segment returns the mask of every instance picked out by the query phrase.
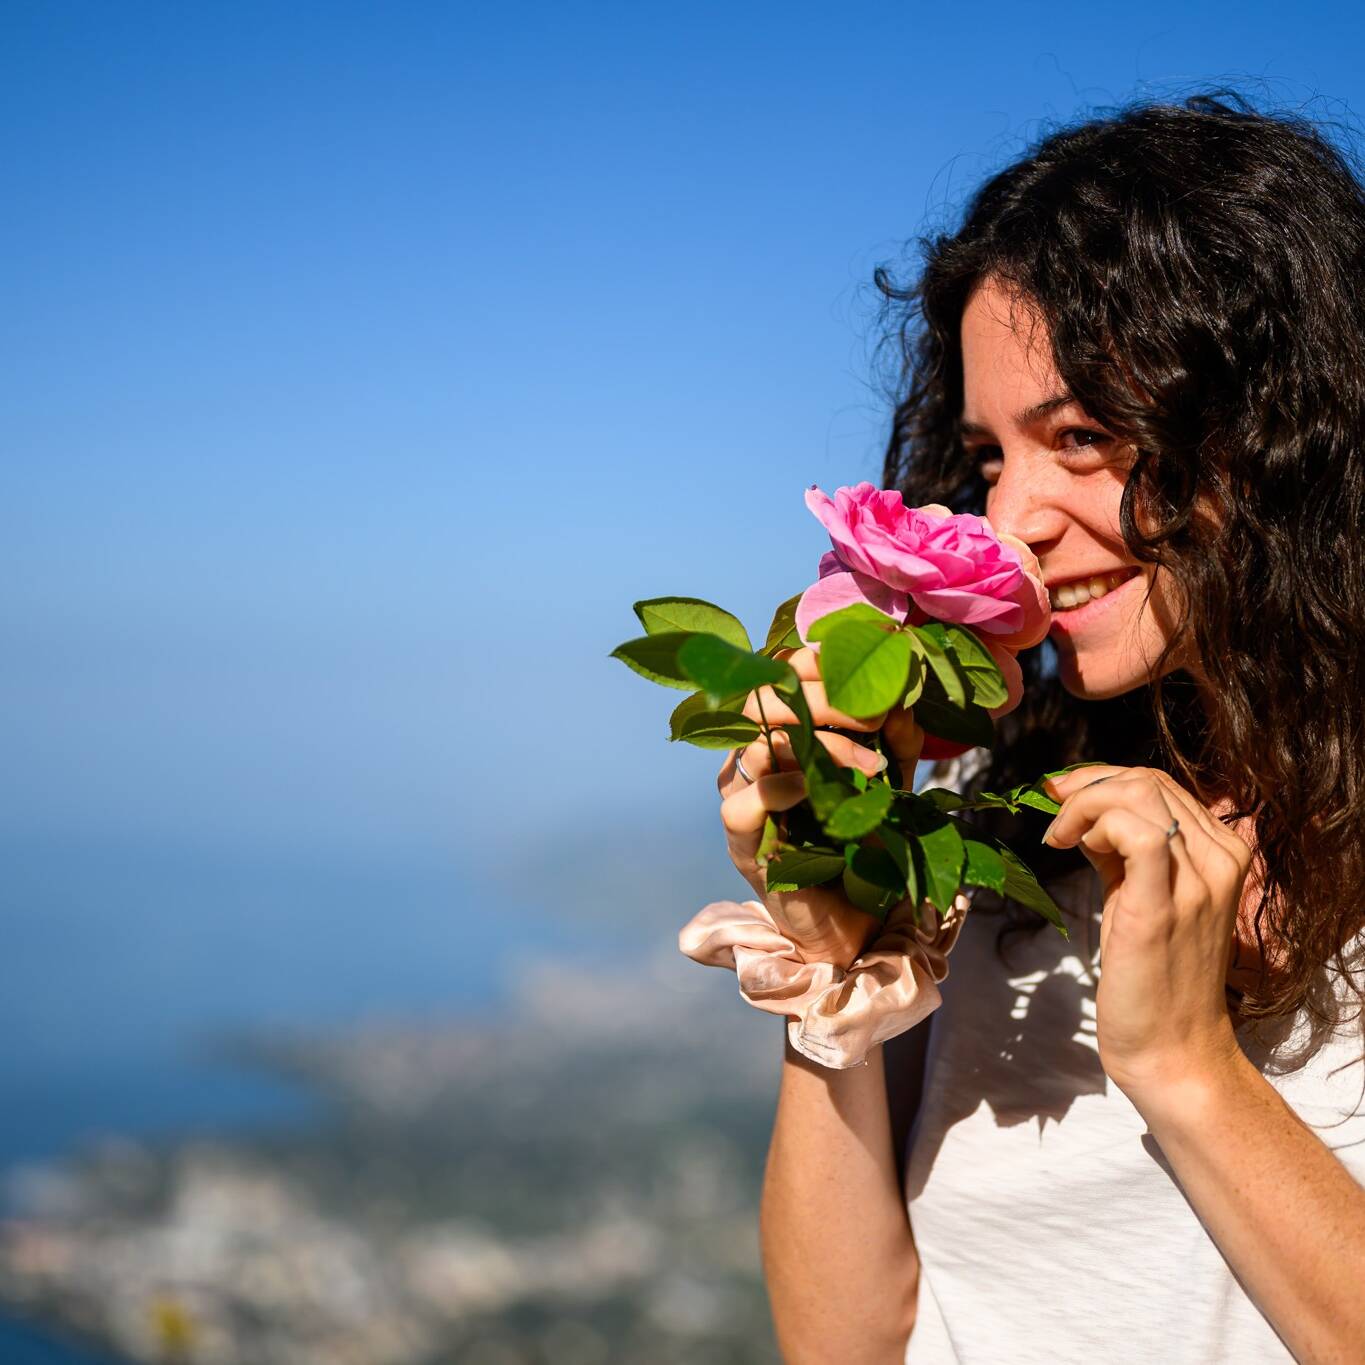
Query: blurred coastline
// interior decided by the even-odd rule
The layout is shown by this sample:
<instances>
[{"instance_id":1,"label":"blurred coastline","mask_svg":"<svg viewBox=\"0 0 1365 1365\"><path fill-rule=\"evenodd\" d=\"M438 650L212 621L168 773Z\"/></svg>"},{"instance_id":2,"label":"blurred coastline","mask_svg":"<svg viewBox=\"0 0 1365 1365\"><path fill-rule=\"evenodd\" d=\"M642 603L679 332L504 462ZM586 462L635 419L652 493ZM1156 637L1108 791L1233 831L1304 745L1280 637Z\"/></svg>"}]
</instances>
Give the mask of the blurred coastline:
<instances>
[{"instance_id":1,"label":"blurred coastline","mask_svg":"<svg viewBox=\"0 0 1365 1365\"><path fill-rule=\"evenodd\" d=\"M160 884L134 850L56 859L51 850L13 848L15 986L0 1012L31 1043L0 1072L0 1102L17 1120L4 1135L0 1267L0 1359L66 1365L102 1360L248 1365L418 1365L431 1360L514 1365L774 1361L757 1253L757 1195L781 1052L780 1026L739 1002L730 974L705 971L677 953L676 928L703 900L735 892L705 838L628 831L571 861L552 843L539 855L559 869L555 915L512 901L510 886L473 886L423 868L359 877L353 866L282 879L279 865L236 871L229 896L223 866L159 859ZM644 908L627 893L644 866L667 872L671 845L674 874ZM168 949L167 933L197 895L191 940ZM58 1009L47 983L58 973L79 987ZM383 953L388 936L400 943L403 971ZM287 900L287 942L272 931ZM517 878L548 876L528 858Z\"/></svg>"}]
</instances>

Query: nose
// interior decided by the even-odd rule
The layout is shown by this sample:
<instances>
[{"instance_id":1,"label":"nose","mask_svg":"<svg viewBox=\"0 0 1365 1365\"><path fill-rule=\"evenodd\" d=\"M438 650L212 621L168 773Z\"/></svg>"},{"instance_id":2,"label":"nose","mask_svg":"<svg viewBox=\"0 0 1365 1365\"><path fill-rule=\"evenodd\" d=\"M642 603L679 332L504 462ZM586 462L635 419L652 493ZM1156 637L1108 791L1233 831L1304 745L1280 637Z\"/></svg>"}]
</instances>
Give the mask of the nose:
<instances>
[{"instance_id":1,"label":"nose","mask_svg":"<svg viewBox=\"0 0 1365 1365\"><path fill-rule=\"evenodd\" d=\"M1068 520L1059 500L1059 493L1051 461L1031 460L1027 452L1004 453L999 475L987 494L986 515L997 532L1006 532L1019 538L1041 559L1061 538Z\"/></svg>"}]
</instances>

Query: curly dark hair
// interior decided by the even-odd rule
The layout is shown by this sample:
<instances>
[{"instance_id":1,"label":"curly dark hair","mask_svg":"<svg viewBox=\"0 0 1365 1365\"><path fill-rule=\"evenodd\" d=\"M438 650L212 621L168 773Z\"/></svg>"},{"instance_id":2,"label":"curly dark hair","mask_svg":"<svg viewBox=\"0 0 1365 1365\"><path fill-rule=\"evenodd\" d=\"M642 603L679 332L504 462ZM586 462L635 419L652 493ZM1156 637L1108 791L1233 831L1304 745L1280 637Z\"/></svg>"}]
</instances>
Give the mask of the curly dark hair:
<instances>
[{"instance_id":1,"label":"curly dark hair","mask_svg":"<svg viewBox=\"0 0 1365 1365\"><path fill-rule=\"evenodd\" d=\"M913 504L940 501L960 511L984 512L986 487L958 432L963 393L960 321L970 293L989 276L1029 301L1048 326L1057 373L1090 416L1137 451L1122 494L1120 524L1131 555L1171 573L1186 605L1157 673L1193 644L1206 681L1199 685L1179 669L1113 701L1081 702L1062 691L1047 643L1023 654L1025 703L999 726L999 743L980 782L995 789L1080 758L1166 767L1204 801L1227 800L1254 830L1262 888L1253 923L1265 960L1282 959L1240 1003L1243 1018L1285 1015L1309 1004L1311 979L1330 958L1345 973L1342 949L1362 921L1365 883L1365 192L1351 156L1303 116L1263 113L1237 92L1214 91L1171 102L1141 101L1049 134L974 192L956 231L919 239L923 265L913 286L899 287L884 267L874 276L894 322L898 396L883 477ZM1052 876L1077 863L1073 852L1053 859Z\"/></svg>"}]
</instances>

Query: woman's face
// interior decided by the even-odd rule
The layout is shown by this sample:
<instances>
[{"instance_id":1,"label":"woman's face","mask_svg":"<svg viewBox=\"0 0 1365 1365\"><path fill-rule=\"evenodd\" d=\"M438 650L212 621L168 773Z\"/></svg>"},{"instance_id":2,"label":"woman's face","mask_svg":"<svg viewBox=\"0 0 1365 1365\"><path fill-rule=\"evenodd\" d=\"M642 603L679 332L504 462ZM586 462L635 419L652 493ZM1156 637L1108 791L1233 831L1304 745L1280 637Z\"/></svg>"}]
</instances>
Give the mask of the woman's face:
<instances>
[{"instance_id":1,"label":"woman's face","mask_svg":"<svg viewBox=\"0 0 1365 1365\"><path fill-rule=\"evenodd\" d=\"M996 531L1012 533L1027 543L1039 559L1055 612L1050 635L1058 651L1060 679L1071 694L1091 700L1115 696L1147 682L1167 638L1171 616L1162 597L1169 577L1162 574L1156 591L1146 596L1155 569L1134 560L1125 547L1119 527L1119 508L1125 474L1134 453L1096 425L1066 393L1052 362L1047 328L1024 301L1017 301L1011 318L1011 293L989 279L974 291L965 309L961 329L964 376L963 441L990 486L985 511Z\"/></svg>"}]
</instances>

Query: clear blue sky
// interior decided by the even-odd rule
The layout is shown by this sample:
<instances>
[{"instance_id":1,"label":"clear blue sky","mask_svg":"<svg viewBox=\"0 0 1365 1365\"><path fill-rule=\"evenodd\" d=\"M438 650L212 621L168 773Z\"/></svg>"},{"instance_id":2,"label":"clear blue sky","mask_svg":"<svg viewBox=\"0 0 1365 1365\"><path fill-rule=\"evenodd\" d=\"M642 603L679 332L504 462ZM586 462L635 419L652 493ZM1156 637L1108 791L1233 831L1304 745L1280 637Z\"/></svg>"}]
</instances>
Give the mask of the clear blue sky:
<instances>
[{"instance_id":1,"label":"clear blue sky","mask_svg":"<svg viewBox=\"0 0 1365 1365\"><path fill-rule=\"evenodd\" d=\"M632 630L631 600L672 590L715 597L761 626L771 605L808 582L823 544L801 490L876 476L887 413L873 381L870 274L1041 127L1086 107L1223 79L1332 117L1365 111L1360 7L1331 4L757 4L91 3L10 0L0 7L0 360L4 465L0 502L0 834L317 852L366 850L504 862L525 843L705 812L718 759L663 742L669 698L605 657Z\"/></svg>"}]
</instances>

